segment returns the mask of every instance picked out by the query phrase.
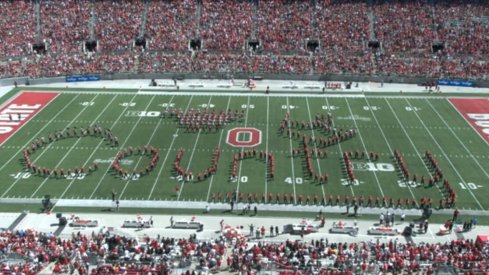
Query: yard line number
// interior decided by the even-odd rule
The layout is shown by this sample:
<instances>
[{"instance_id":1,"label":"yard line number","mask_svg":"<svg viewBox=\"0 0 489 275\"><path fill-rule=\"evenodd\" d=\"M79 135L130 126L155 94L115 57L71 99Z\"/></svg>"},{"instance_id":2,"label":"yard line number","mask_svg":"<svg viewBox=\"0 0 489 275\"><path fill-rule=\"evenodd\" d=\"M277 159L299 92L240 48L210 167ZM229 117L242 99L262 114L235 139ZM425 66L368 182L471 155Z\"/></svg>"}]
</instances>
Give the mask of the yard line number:
<instances>
[{"instance_id":1,"label":"yard line number","mask_svg":"<svg viewBox=\"0 0 489 275\"><path fill-rule=\"evenodd\" d=\"M295 177L294 181L292 177L286 177L284 181L285 182L289 184L293 184L295 181L295 184L303 184L303 182L304 182L302 177Z\"/></svg>"},{"instance_id":2,"label":"yard line number","mask_svg":"<svg viewBox=\"0 0 489 275\"><path fill-rule=\"evenodd\" d=\"M482 187L482 185L478 185L472 182L465 183L465 184L461 182L459 182L460 187L465 190L466 189L476 190L477 189L481 187Z\"/></svg>"}]
</instances>

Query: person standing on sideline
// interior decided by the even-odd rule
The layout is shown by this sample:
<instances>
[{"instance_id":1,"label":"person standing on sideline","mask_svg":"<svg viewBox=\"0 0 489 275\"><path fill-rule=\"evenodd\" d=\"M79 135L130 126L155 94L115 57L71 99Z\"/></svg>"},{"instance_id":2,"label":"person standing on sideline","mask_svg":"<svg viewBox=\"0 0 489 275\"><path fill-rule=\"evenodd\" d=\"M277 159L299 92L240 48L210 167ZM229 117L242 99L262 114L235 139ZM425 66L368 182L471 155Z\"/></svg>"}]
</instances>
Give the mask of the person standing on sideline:
<instances>
[{"instance_id":1,"label":"person standing on sideline","mask_svg":"<svg viewBox=\"0 0 489 275\"><path fill-rule=\"evenodd\" d=\"M171 223L170 227L173 228L174 223L174 219L172 215L170 218L170 225Z\"/></svg>"},{"instance_id":2,"label":"person standing on sideline","mask_svg":"<svg viewBox=\"0 0 489 275\"><path fill-rule=\"evenodd\" d=\"M455 222L457 219L459 215L459 210L456 208L453 213L452 222Z\"/></svg>"}]
</instances>

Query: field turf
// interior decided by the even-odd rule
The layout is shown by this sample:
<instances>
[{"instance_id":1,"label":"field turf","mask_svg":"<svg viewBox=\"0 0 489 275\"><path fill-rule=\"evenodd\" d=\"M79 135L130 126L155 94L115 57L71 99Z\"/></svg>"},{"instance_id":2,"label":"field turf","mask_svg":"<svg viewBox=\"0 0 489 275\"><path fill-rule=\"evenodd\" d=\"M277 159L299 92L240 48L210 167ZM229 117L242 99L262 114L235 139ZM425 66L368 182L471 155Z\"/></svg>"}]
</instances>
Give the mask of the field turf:
<instances>
[{"instance_id":1,"label":"field turf","mask_svg":"<svg viewBox=\"0 0 489 275\"><path fill-rule=\"evenodd\" d=\"M403 180L393 156L394 149L400 150L411 176L416 174L418 179L423 175L427 181L432 172L424 156L426 150L430 150L457 195L457 207L478 210L489 210L489 153L486 141L478 134L446 97L356 95L351 97L323 96L309 96L221 95L217 93L187 94L160 94L144 95L130 90L97 92L93 91L63 91L0 146L0 198L40 198L48 194L53 198L110 199L113 191L120 200L158 200L225 201L227 193L242 193L245 200L250 193L261 201L263 193L267 203L275 203L276 193L294 195L293 203L302 203L297 199L302 195L304 204L307 196L325 198L330 195L353 196L420 199L431 196L436 207L444 191L442 183L429 187ZM287 112L291 121L310 123L317 116L332 114L334 118L334 127L338 130L356 129L357 134L350 139L328 147L316 146L328 156L320 159L312 156L313 171L321 175L329 174L327 182L320 184L308 175L302 150L295 158L291 151L302 148L301 137L292 137L278 131ZM103 138L92 136L62 139L50 143L30 154L30 158L37 166L63 169L84 167L86 171L95 161L99 168L90 174L59 178L36 175L26 169L21 152L37 138L46 137L51 133L71 127L84 128L94 125L109 129L119 140L119 146L112 146ZM179 108L184 112L193 109L238 110L244 116L217 130L188 131L179 125L176 118L160 118L158 113L167 107ZM143 177L123 179L109 167L118 150L130 147L135 148L145 145L154 146L160 155L153 170ZM255 128L261 131L260 144L251 148L233 147L226 142L234 136L228 132L233 128ZM236 179L231 179L234 155L241 150L273 152L275 167L274 178L270 177L268 163L257 156L239 160ZM354 175L359 180L352 184L345 181L346 176L342 153L355 151L379 154L378 160L352 157ZM139 171L148 165L151 156L134 154L123 159L120 166L130 173L134 170ZM197 173L210 167L215 148L222 148L215 174L201 181L196 180ZM184 153L179 165L194 174L194 181L182 181L174 169L175 158L180 147ZM330 138L332 134L323 130L298 127L290 129L302 135ZM236 140L243 142L250 140L253 133L242 129L237 132ZM310 142L311 149L317 147ZM269 201L270 192L274 198Z\"/></svg>"}]
</instances>

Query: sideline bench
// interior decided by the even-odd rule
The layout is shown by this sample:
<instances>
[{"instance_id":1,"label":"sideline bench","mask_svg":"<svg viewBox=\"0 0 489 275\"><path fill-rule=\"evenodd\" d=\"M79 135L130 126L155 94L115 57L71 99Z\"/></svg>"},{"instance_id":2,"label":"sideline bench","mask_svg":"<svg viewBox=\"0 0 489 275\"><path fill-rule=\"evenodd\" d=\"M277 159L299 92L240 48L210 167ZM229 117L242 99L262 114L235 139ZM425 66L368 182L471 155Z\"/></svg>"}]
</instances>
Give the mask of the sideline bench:
<instances>
[{"instance_id":1,"label":"sideline bench","mask_svg":"<svg viewBox=\"0 0 489 275\"><path fill-rule=\"evenodd\" d=\"M72 227L97 227L98 225L98 221L96 220L84 220L78 219L76 220L75 220L69 224Z\"/></svg>"},{"instance_id":2,"label":"sideline bench","mask_svg":"<svg viewBox=\"0 0 489 275\"><path fill-rule=\"evenodd\" d=\"M203 226L204 226L201 222L193 221L178 221L174 223L172 228L179 229L188 229L199 230L203 230Z\"/></svg>"}]
</instances>

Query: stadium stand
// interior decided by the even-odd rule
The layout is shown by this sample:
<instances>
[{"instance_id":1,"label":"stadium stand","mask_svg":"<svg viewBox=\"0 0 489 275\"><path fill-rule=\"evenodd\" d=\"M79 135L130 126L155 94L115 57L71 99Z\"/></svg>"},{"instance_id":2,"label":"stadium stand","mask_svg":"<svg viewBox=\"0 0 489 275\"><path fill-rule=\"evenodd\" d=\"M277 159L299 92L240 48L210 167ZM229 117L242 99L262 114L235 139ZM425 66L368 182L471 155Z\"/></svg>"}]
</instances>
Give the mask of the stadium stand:
<instances>
[{"instance_id":1,"label":"stadium stand","mask_svg":"<svg viewBox=\"0 0 489 275\"><path fill-rule=\"evenodd\" d=\"M82 49L82 43L89 38L89 23L91 2L87 0L83 1L78 1L70 0L61 2L55 1L42 1L40 6L41 26L42 38L46 43L50 53L57 54L73 54L80 53Z\"/></svg>"},{"instance_id":2,"label":"stadium stand","mask_svg":"<svg viewBox=\"0 0 489 275\"><path fill-rule=\"evenodd\" d=\"M153 50L163 50L172 52L176 51L180 52L185 51L188 47L188 43L190 39L194 38L197 27L197 22L195 19L195 15L197 11L197 2L192 0L172 1L149 0L148 3L148 11L146 29L146 35L149 39L149 48Z\"/></svg>"},{"instance_id":3,"label":"stadium stand","mask_svg":"<svg viewBox=\"0 0 489 275\"><path fill-rule=\"evenodd\" d=\"M292 52L296 53L305 52L305 39L311 37L310 11L309 8L310 1L296 1L274 0L273 1L259 2L259 7L257 17L257 38L262 40L264 49L272 53L287 52Z\"/></svg>"},{"instance_id":4,"label":"stadium stand","mask_svg":"<svg viewBox=\"0 0 489 275\"><path fill-rule=\"evenodd\" d=\"M191 274L224 271L249 273L258 271L273 270L286 274L348 274L371 273L413 273L432 274L436 271L448 269L458 273L473 274L487 274L487 259L489 255L489 245L479 245L475 240L454 240L441 243L405 243L392 239L384 241L377 240L355 243L330 242L327 238L308 241L295 240L280 242L264 241L242 238L227 239L224 235L214 240L197 240L193 234L189 238L147 237L136 239L111 233L107 231L85 235L77 232L65 239L27 229L26 231L4 232L1 236L0 247L5 259L0 266L2 274L34 274L50 268L53 274L64 274L76 272L80 274L177 274L172 272L176 270L187 270L181 274Z\"/></svg>"},{"instance_id":5,"label":"stadium stand","mask_svg":"<svg viewBox=\"0 0 489 275\"><path fill-rule=\"evenodd\" d=\"M96 15L95 36L99 43L100 50L105 51L131 49L135 39L139 34L144 6L143 1L132 0L128 1L94 1Z\"/></svg>"},{"instance_id":6,"label":"stadium stand","mask_svg":"<svg viewBox=\"0 0 489 275\"><path fill-rule=\"evenodd\" d=\"M375 34L377 39L382 42L384 50L388 53L429 53L431 50L431 45L435 38L432 26L433 18L433 6L426 1L411 1L407 2L403 1L380 1L374 4L372 8L375 18Z\"/></svg>"},{"instance_id":7,"label":"stadium stand","mask_svg":"<svg viewBox=\"0 0 489 275\"><path fill-rule=\"evenodd\" d=\"M435 19L439 40L446 43L446 52L449 54L456 54L469 55L479 57L489 55L489 45L487 35L489 31L489 8L486 1L480 0L470 0L466 1L458 0L452 0L450 1L442 1L437 4L436 15Z\"/></svg>"},{"instance_id":8,"label":"stadium stand","mask_svg":"<svg viewBox=\"0 0 489 275\"><path fill-rule=\"evenodd\" d=\"M488 61L489 44L487 40L489 7L487 1L477 0L464 1L458 0L430 1L426 0L406 1L287 1L283 0L263 1L233 1L229 0L211 1L171 1L167 0L131 1L26 1L1 1L0 6L1 19L0 36L0 77L28 76L34 78L72 74L119 72L184 72L243 73L344 74L416 76L475 79L489 79ZM92 39L98 44L94 52L84 52L83 42ZM33 45L38 42L44 43L47 52L40 56L34 52ZM190 42L194 39L201 51L190 51ZM310 39L319 43L310 49L305 45ZM143 47L136 47L135 38L143 38ZM249 40L258 43L255 48L248 45ZM12 14L16 15L16 20L9 20Z\"/></svg>"},{"instance_id":9,"label":"stadium stand","mask_svg":"<svg viewBox=\"0 0 489 275\"><path fill-rule=\"evenodd\" d=\"M328 74L394 75L475 79L489 79L489 3L483 0L347 1L290 1L174 0L91 1L87 0L41 1L18 0L14 1L0 1L0 77L27 76L35 78L80 74L126 72L138 73L165 72L245 73ZM186 269L188 274L204 271L232 270L247 273L263 270L278 270L285 274L329 274L422 272L428 274L445 267L467 274L487 274L489 246L479 247L474 240L455 240L437 244L389 242L337 243L322 239L309 242L297 241L278 242L249 239L234 239L196 240L194 236L184 239L166 237L135 239L105 232L90 235L76 234L66 239L32 230L2 232L0 240L0 274L36 274L51 265L54 274L77 272L81 274L167 274L178 268ZM246 40L255 37L262 45L260 52L246 51ZM99 43L94 53L83 52L82 42L92 38ZM305 44L308 38L319 38L319 49L309 54ZM149 42L144 51L134 46L134 41L142 33ZM189 51L189 40L201 38L203 51ZM46 54L34 54L33 44L40 41L47 43ZM370 48L368 44L373 40L380 42L379 48Z\"/></svg>"},{"instance_id":10,"label":"stadium stand","mask_svg":"<svg viewBox=\"0 0 489 275\"><path fill-rule=\"evenodd\" d=\"M32 48L31 48L35 41L35 27L34 6L33 1L24 0L20 1L0 1L0 25L1 23L0 32L0 56L5 57L24 56L28 55L32 52ZM12 16L14 13L16 17L16 20L12 20Z\"/></svg>"},{"instance_id":11,"label":"stadium stand","mask_svg":"<svg viewBox=\"0 0 489 275\"><path fill-rule=\"evenodd\" d=\"M317 23L317 32L320 39L323 52L332 53L339 55L343 55L350 52L360 53L364 51L367 45L369 38L369 21L367 17L368 9L366 2L350 1L337 1L318 1L315 15Z\"/></svg>"},{"instance_id":12,"label":"stadium stand","mask_svg":"<svg viewBox=\"0 0 489 275\"><path fill-rule=\"evenodd\" d=\"M202 14L200 21L201 36L203 40L203 47L210 50L222 51L239 50L244 49L245 41L251 36L252 26L252 3L248 1L242 1L224 0L212 1L203 1Z\"/></svg>"}]
</instances>

